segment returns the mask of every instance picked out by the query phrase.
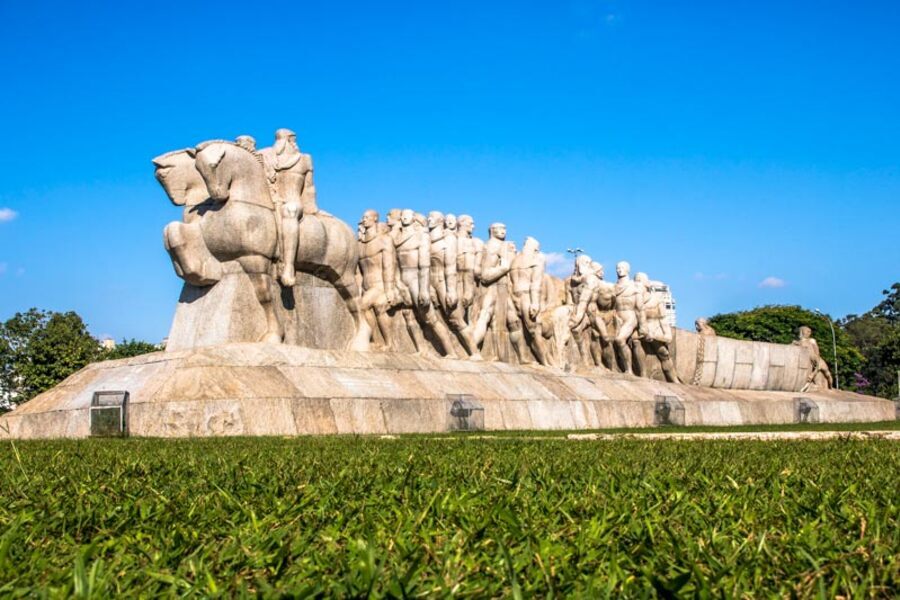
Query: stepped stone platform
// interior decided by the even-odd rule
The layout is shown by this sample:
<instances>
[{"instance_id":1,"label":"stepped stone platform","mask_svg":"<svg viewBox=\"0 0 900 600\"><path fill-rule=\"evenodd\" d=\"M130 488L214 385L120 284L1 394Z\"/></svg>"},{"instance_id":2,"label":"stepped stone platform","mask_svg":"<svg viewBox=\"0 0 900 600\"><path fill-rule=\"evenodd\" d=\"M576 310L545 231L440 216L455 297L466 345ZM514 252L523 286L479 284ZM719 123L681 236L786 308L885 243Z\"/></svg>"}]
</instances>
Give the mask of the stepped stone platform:
<instances>
[{"instance_id":1,"label":"stepped stone platform","mask_svg":"<svg viewBox=\"0 0 900 600\"><path fill-rule=\"evenodd\" d=\"M164 437L430 433L460 429L459 399L463 395L476 416L483 410L483 423L468 422L463 426L488 430L543 430L651 427L659 423L659 397L665 397L684 425L727 425L795 423L800 400L814 407L812 418L819 422L871 422L895 419L895 405L891 401L845 392L801 392L723 389L676 384L596 370L569 372L537 366L441 359L405 354L359 353L271 344L236 343L204 348L154 353L130 359L91 364L57 386L0 418L0 438L81 438L91 436L91 408L96 392L129 392L124 411L126 432L133 436Z\"/></svg>"}]
</instances>

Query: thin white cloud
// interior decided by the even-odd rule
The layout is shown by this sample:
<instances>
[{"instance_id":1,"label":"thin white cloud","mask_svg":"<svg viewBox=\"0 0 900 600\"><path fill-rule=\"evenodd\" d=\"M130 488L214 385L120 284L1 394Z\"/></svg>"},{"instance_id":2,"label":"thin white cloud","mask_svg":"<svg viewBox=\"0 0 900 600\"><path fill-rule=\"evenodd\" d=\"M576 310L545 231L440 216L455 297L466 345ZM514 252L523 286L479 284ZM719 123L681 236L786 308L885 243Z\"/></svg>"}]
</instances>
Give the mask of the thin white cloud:
<instances>
[{"instance_id":1,"label":"thin white cloud","mask_svg":"<svg viewBox=\"0 0 900 600\"><path fill-rule=\"evenodd\" d=\"M0 208L0 223L4 222L8 222L14 220L18 216L17 212L9 208Z\"/></svg>"},{"instance_id":2,"label":"thin white cloud","mask_svg":"<svg viewBox=\"0 0 900 600\"><path fill-rule=\"evenodd\" d=\"M696 272L693 277L697 281L722 281L728 279L729 275L726 273L720 273L713 275L709 275L702 272Z\"/></svg>"},{"instance_id":3,"label":"thin white cloud","mask_svg":"<svg viewBox=\"0 0 900 600\"><path fill-rule=\"evenodd\" d=\"M552 275L560 277L566 277L572 273L572 265L569 258L565 254L557 252L549 252L545 253L546 263L546 271Z\"/></svg>"},{"instance_id":4,"label":"thin white cloud","mask_svg":"<svg viewBox=\"0 0 900 600\"><path fill-rule=\"evenodd\" d=\"M772 288L770 289L782 288L786 286L786 281L778 277L773 276L769 276L762 280L759 284L759 288Z\"/></svg>"}]
</instances>

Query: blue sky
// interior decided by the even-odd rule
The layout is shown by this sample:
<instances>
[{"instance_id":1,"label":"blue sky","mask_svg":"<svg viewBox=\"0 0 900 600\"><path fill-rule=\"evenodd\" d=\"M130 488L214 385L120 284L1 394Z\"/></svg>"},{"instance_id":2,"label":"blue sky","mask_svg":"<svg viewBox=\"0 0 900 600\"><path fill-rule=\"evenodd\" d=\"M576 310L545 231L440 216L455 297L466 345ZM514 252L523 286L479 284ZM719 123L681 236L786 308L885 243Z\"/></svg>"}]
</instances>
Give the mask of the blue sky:
<instances>
[{"instance_id":1,"label":"blue sky","mask_svg":"<svg viewBox=\"0 0 900 600\"><path fill-rule=\"evenodd\" d=\"M355 224L363 209L402 206L473 214L482 235L490 221L505 220L516 241L533 234L550 254L578 245L609 267L622 258L673 287L682 327L696 317L772 303L797 303L839 316L869 309L900 275L896 230L900 222L900 10L895 2L633 2L199 3L179 2L53 3L0 2L0 113L6 140L0 152L0 319L32 306L80 312L95 334L159 341L166 335L180 286L162 247L161 229L180 215L153 178L152 156L209 139L251 134L266 146L279 126L295 129L302 149L314 155L320 206Z\"/></svg>"}]
</instances>

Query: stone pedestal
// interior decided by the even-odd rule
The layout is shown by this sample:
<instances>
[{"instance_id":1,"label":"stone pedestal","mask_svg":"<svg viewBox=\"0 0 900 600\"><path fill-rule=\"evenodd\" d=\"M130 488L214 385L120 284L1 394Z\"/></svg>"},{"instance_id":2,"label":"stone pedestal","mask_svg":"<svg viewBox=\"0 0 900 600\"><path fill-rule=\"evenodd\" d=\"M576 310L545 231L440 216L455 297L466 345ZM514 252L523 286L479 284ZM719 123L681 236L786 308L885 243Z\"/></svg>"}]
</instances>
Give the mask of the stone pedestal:
<instances>
[{"instance_id":1,"label":"stone pedestal","mask_svg":"<svg viewBox=\"0 0 900 600\"><path fill-rule=\"evenodd\" d=\"M210 287L199 287L189 284L184 285L175 313L167 344L166 351L177 351L223 344L259 341L265 332L265 315L257 300L251 281L237 262L226 262L224 266L225 274L221 281ZM354 324L349 311L337 291L330 283L305 273L298 273L297 284L292 288L285 288L275 283L276 307L285 330L285 343L312 348L329 349L344 349L354 334Z\"/></svg>"},{"instance_id":2,"label":"stone pedestal","mask_svg":"<svg viewBox=\"0 0 900 600\"><path fill-rule=\"evenodd\" d=\"M654 426L660 396L682 407L685 425L732 425L796 423L797 392L717 389L667 383L591 369L570 373L541 367L442 359L400 354L318 350L277 344L230 344L209 348L155 353L128 359L91 364L55 387L0 418L0 438L88 437L90 433L90 407L95 392L129 392L125 415L129 436L179 437L238 435L376 434L451 431L454 400L465 397L482 409L485 430L540 430ZM895 418L895 405L887 400L842 391L803 393L801 399L816 406L818 422L881 421Z\"/></svg>"}]
</instances>

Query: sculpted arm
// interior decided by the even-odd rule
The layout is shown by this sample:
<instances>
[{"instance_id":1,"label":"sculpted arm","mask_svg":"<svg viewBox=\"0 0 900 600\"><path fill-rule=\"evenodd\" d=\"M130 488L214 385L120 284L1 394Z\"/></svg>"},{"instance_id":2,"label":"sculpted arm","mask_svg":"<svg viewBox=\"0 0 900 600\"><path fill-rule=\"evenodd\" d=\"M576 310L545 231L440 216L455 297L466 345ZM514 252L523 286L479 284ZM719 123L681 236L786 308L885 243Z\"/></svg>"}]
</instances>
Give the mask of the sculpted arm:
<instances>
[{"instance_id":1,"label":"sculpted arm","mask_svg":"<svg viewBox=\"0 0 900 600\"><path fill-rule=\"evenodd\" d=\"M420 299L424 299L423 304L430 304L430 240L424 234L418 248L418 265L419 287L419 293Z\"/></svg>"},{"instance_id":2,"label":"sculpted arm","mask_svg":"<svg viewBox=\"0 0 900 600\"><path fill-rule=\"evenodd\" d=\"M447 289L447 295L449 307L455 307L458 301L457 294L457 272L458 242L456 236L447 236L447 243L445 249L444 265L445 271L445 278Z\"/></svg>"},{"instance_id":3,"label":"sculpted arm","mask_svg":"<svg viewBox=\"0 0 900 600\"><path fill-rule=\"evenodd\" d=\"M541 293L545 270L545 264L546 260L544 256L540 253L536 264L531 271L530 288L531 306L539 309L541 305L542 295Z\"/></svg>"},{"instance_id":4,"label":"sculpted arm","mask_svg":"<svg viewBox=\"0 0 900 600\"><path fill-rule=\"evenodd\" d=\"M484 256L484 245L483 241L477 238L473 238L473 243L475 256L474 271L475 280L480 282L482 278L482 271Z\"/></svg>"},{"instance_id":5,"label":"sculpted arm","mask_svg":"<svg viewBox=\"0 0 900 600\"><path fill-rule=\"evenodd\" d=\"M397 264L396 251L391 238L389 235L384 235L382 243L383 244L382 259L382 275L384 286L391 304L396 304L398 300L396 297Z\"/></svg>"},{"instance_id":6,"label":"sculpted arm","mask_svg":"<svg viewBox=\"0 0 900 600\"><path fill-rule=\"evenodd\" d=\"M574 325L581 323L585 316L589 304L594 294L592 289L590 289L587 283L582 283L580 287L579 300L570 322Z\"/></svg>"},{"instance_id":7,"label":"sculpted arm","mask_svg":"<svg viewBox=\"0 0 900 600\"><path fill-rule=\"evenodd\" d=\"M503 260L502 255L493 256L485 251L482 267L481 278L485 284L490 285L495 283L509 272L509 265Z\"/></svg>"},{"instance_id":8,"label":"sculpted arm","mask_svg":"<svg viewBox=\"0 0 900 600\"><path fill-rule=\"evenodd\" d=\"M635 295L635 309L638 325L638 332L641 337L645 337L648 335L648 331L646 323L645 310L645 296L642 291Z\"/></svg>"},{"instance_id":9,"label":"sculpted arm","mask_svg":"<svg viewBox=\"0 0 900 600\"><path fill-rule=\"evenodd\" d=\"M316 206L316 192L313 180L313 169L311 156L309 158L309 167L310 167L305 176L303 191L303 195L301 200L303 207L312 207Z\"/></svg>"}]
</instances>

